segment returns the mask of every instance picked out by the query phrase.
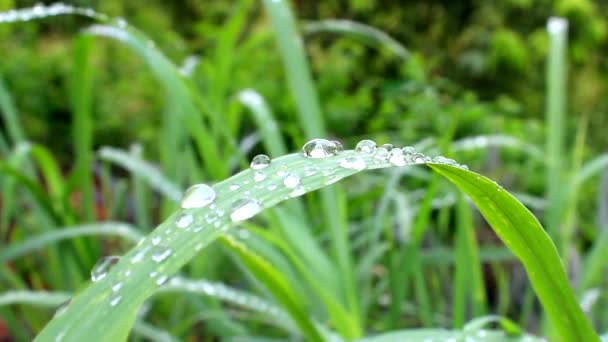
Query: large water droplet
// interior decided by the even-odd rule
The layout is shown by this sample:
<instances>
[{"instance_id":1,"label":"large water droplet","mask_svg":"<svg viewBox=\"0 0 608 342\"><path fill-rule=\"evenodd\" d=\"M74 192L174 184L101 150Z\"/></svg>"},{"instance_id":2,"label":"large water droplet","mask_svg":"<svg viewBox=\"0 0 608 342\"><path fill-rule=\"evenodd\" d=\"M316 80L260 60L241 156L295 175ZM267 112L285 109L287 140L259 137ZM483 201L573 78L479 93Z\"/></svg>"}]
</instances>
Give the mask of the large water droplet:
<instances>
[{"instance_id":1,"label":"large water droplet","mask_svg":"<svg viewBox=\"0 0 608 342\"><path fill-rule=\"evenodd\" d=\"M355 150L356 152L368 154L374 153L374 152L376 148L376 144L374 141L370 140L362 140L356 145Z\"/></svg>"},{"instance_id":2,"label":"large water droplet","mask_svg":"<svg viewBox=\"0 0 608 342\"><path fill-rule=\"evenodd\" d=\"M302 148L304 156L309 158L320 159L329 157L333 156L337 153L337 149L336 145L332 142L328 140L324 139L313 139L304 144L303 148Z\"/></svg>"},{"instance_id":3,"label":"large water droplet","mask_svg":"<svg viewBox=\"0 0 608 342\"><path fill-rule=\"evenodd\" d=\"M339 166L346 169L351 169L355 170L360 171L366 168L367 166L366 162L361 158L359 157L349 157L344 159L343 159L339 162Z\"/></svg>"},{"instance_id":4,"label":"large water droplet","mask_svg":"<svg viewBox=\"0 0 608 342\"><path fill-rule=\"evenodd\" d=\"M112 267L120 260L120 256L107 256L100 259L94 266L91 272L91 279L94 283L104 278Z\"/></svg>"},{"instance_id":5,"label":"large water droplet","mask_svg":"<svg viewBox=\"0 0 608 342\"><path fill-rule=\"evenodd\" d=\"M268 156L263 154L259 154L252 159L250 166L251 169L255 170L259 170L264 168L270 165L271 161L271 160Z\"/></svg>"},{"instance_id":6,"label":"large water droplet","mask_svg":"<svg viewBox=\"0 0 608 342\"><path fill-rule=\"evenodd\" d=\"M186 192L183 198L181 203L181 207L185 209L192 208L199 208L204 207L208 205L214 201L216 197L215 191L209 186L205 184L198 184L189 188Z\"/></svg>"},{"instance_id":7,"label":"large water droplet","mask_svg":"<svg viewBox=\"0 0 608 342\"><path fill-rule=\"evenodd\" d=\"M261 211L261 204L257 200L249 198L242 198L233 202L232 207L232 211L230 217L233 222L239 222L247 219L252 217Z\"/></svg>"},{"instance_id":8,"label":"large water droplet","mask_svg":"<svg viewBox=\"0 0 608 342\"><path fill-rule=\"evenodd\" d=\"M192 224L194 219L193 220L193 216L190 214L185 214L184 216L183 214L177 222L176 225L178 228L186 228Z\"/></svg>"},{"instance_id":9,"label":"large water droplet","mask_svg":"<svg viewBox=\"0 0 608 342\"><path fill-rule=\"evenodd\" d=\"M301 184L301 180L300 179L297 175L290 173L289 173L284 177L283 181L284 185L288 188L291 189L295 188Z\"/></svg>"},{"instance_id":10,"label":"large water droplet","mask_svg":"<svg viewBox=\"0 0 608 342\"><path fill-rule=\"evenodd\" d=\"M159 263L163 261L169 257L171 255L172 251L171 249L163 245L158 245L153 249L151 257L154 262Z\"/></svg>"}]
</instances>

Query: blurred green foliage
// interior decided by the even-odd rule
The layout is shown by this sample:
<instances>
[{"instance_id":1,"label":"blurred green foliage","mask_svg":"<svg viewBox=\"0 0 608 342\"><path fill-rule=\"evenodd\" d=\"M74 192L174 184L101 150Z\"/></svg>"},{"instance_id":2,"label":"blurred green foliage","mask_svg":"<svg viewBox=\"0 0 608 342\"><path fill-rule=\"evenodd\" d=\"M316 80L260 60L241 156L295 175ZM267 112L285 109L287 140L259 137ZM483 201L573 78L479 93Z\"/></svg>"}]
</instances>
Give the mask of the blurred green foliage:
<instances>
[{"instance_id":1,"label":"blurred green foliage","mask_svg":"<svg viewBox=\"0 0 608 342\"><path fill-rule=\"evenodd\" d=\"M562 15L570 19L571 93L569 135L573 137L577 117L583 113L590 113L589 139L593 146L606 146L608 139L601 128L608 124L604 111L608 103L602 98L606 85L606 61L601 57L606 47L606 6L587 0L535 1L514 0L498 2L476 1L450 1L400 2L360 0L356 1L294 2L298 17L305 19L341 18L359 21L381 29L406 46L414 54L408 63L387 51L366 46L345 36L318 34L307 36L306 43L329 125L335 135L355 137L372 132L393 131L405 142L424 136L437 136L450 125L447 118L458 116L460 135L496 131L527 137L534 142L542 142L542 131L533 128L543 116L544 96L544 63L547 41L544 27L548 15ZM76 31L86 25L86 18L60 17L19 25L3 25L0 29L0 46L4 54L0 70L13 94L30 136L66 154L69 140L56 137L67 137L69 116L67 85L71 70L70 43ZM159 89L141 61L122 46L102 41L96 44L95 62L98 71L95 75L95 143L124 145L132 141L154 142L163 105ZM204 88L213 78L212 64L204 62L214 57L220 26L235 9L229 1L167 3L162 1L130 2L108 0L104 1L74 1L78 5L92 7L114 16L122 16L151 36L161 50L175 61L181 61L191 55L200 55L203 61L197 72ZM260 91L274 107L285 131L293 129L293 104L285 98L278 55L265 53L273 44L260 6L254 6L236 58L232 84L249 85ZM1 0L0 8L31 6L36 2Z\"/></svg>"}]
</instances>

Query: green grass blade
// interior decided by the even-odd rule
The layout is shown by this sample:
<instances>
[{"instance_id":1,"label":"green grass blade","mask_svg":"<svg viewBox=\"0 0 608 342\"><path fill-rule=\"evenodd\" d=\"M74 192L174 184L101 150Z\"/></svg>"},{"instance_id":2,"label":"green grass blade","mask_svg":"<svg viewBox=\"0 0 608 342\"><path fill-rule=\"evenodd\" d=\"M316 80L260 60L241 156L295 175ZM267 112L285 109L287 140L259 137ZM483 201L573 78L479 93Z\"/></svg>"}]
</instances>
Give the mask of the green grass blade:
<instances>
[{"instance_id":1,"label":"green grass blade","mask_svg":"<svg viewBox=\"0 0 608 342\"><path fill-rule=\"evenodd\" d=\"M0 306L6 305L25 304L46 307L56 307L68 300L71 296L71 293L61 292L35 291L20 290L13 291L8 291L0 294Z\"/></svg>"},{"instance_id":2,"label":"green grass blade","mask_svg":"<svg viewBox=\"0 0 608 342\"><path fill-rule=\"evenodd\" d=\"M41 234L23 241L13 242L0 252L0 263L7 262L36 250L44 248L51 244L64 240L87 236L118 236L134 243L140 240L144 236L134 227L126 223L116 222L106 222L102 223L90 224L85 225L66 227Z\"/></svg>"},{"instance_id":3,"label":"green grass blade","mask_svg":"<svg viewBox=\"0 0 608 342\"><path fill-rule=\"evenodd\" d=\"M321 335L307 315L304 302L304 298L293 289L286 278L264 259L247 249L247 247L240 243L230 236L224 236L223 241L225 246L238 255L252 273L265 285L291 316L295 323L299 326L302 333L309 341L322 341Z\"/></svg>"},{"instance_id":4,"label":"green grass blade","mask_svg":"<svg viewBox=\"0 0 608 342\"><path fill-rule=\"evenodd\" d=\"M12 143L16 144L20 142L23 142L25 138L25 134L19 120L16 107L2 77L0 77L0 112L3 116L3 122L7 130L8 135L10 138Z\"/></svg>"},{"instance_id":5,"label":"green grass blade","mask_svg":"<svg viewBox=\"0 0 608 342\"><path fill-rule=\"evenodd\" d=\"M74 66L70 88L72 107L73 111L72 128L73 142L75 157L75 171L73 177L78 178L78 190L81 194L81 205L83 216L87 221L91 221L95 219L95 205L93 175L92 169L94 160L93 147L92 91L93 75L93 67L89 66L90 53L94 37L88 36L83 36L76 39L74 45Z\"/></svg>"},{"instance_id":6,"label":"green grass blade","mask_svg":"<svg viewBox=\"0 0 608 342\"><path fill-rule=\"evenodd\" d=\"M378 45L387 49L404 60L407 60L409 56L408 50L399 42L386 33L378 29L368 25L354 21L337 19L326 19L324 20L308 22L303 26L304 33L311 34L317 34L323 32L338 33L350 35Z\"/></svg>"},{"instance_id":7,"label":"green grass blade","mask_svg":"<svg viewBox=\"0 0 608 342\"><path fill-rule=\"evenodd\" d=\"M555 246L534 216L520 203L511 195L495 183L480 175L453 167L431 164L432 168L447 178L470 196L497 234L521 261L526 269L533 287L555 329L564 341L597 341L598 339L590 323L585 317L574 296Z\"/></svg>"},{"instance_id":8,"label":"green grass blade","mask_svg":"<svg viewBox=\"0 0 608 342\"><path fill-rule=\"evenodd\" d=\"M179 187L167 178L155 167L151 164L127 152L120 149L108 147L102 147L98 153L99 157L103 160L112 162L124 168L146 181L150 187L158 191L164 196L175 202L179 201L183 192Z\"/></svg>"},{"instance_id":9,"label":"green grass blade","mask_svg":"<svg viewBox=\"0 0 608 342\"><path fill-rule=\"evenodd\" d=\"M260 132L265 148L270 154L272 156L279 156L287 153L287 149L277 123L270 111L270 109L261 94L252 89L247 89L239 92L238 97L239 101L250 110Z\"/></svg>"},{"instance_id":10,"label":"green grass blade","mask_svg":"<svg viewBox=\"0 0 608 342\"><path fill-rule=\"evenodd\" d=\"M547 25L550 41L550 46L547 67L547 77L546 118L548 129L545 151L547 160L546 189L547 202L546 219L547 228L550 234L555 240L559 250L561 250L561 243L558 238L560 229L561 209L564 194L562 192L564 160L563 156L564 150L564 131L566 103L566 70L567 20L563 18L549 18Z\"/></svg>"}]
</instances>

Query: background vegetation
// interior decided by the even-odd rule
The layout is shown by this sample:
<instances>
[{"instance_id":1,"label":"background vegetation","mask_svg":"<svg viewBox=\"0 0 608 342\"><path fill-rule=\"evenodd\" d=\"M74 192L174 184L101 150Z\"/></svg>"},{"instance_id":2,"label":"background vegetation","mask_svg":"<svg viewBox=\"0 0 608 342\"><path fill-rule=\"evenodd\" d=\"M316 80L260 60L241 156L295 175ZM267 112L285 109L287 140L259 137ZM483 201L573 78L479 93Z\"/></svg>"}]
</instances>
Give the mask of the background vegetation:
<instances>
[{"instance_id":1,"label":"background vegetation","mask_svg":"<svg viewBox=\"0 0 608 342\"><path fill-rule=\"evenodd\" d=\"M89 281L90 268L103 256L124 254L134 241L114 232L41 244L37 252L22 246L32 238L77 228L101 229L100 221L123 222L144 235L174 211L180 191L195 182L215 183L240 170L257 152L275 156L299 149L306 140L321 134L352 147L361 139L406 145L452 157L498 182L514 193L539 217L553 237L585 311L599 333L608 331L607 263L608 219L606 133L607 4L583 0L438 1L408 2L358 0L291 3L317 90L311 99L293 67L283 67L284 51L280 51L266 7L259 1L159 1L133 2L111 0L73 2L128 21L153 41L134 53L133 45L78 32L95 22L79 16L62 16L24 23L0 24L0 112L1 195L0 200L0 291L22 289L76 292ZM240 230L249 248L273 262L297 292L316 294L314 276L319 276L328 262L339 270L339 285L360 289L354 325L368 334L411 327L462 328L471 318L494 314L510 318L530 333L546 335L543 315L522 268L476 212L455 191L425 169L409 168L407 173L392 171L362 174L336 189L335 219L323 194L308 195L298 204L280 208ZM153 297L143 310L133 339L158 335L158 328L179 339L204 340L242 336L298 336L292 331L266 327L270 316L260 319L239 301L177 291ZM184 268L181 276L217 282L275 301L248 264L225 243L212 245ZM561 128L547 125L553 114L547 114L547 60L551 54L546 25L550 15L569 19L566 96L552 100L567 102ZM33 303L0 307L0 337L27 340L37 334L53 315L57 299L45 303L39 299ZM328 19L346 19L375 27L395 40L389 43L334 29ZM306 309L336 331L361 335L312 298ZM181 69L188 86L180 89L147 49L161 52ZM32 6L36 2L0 0L0 10ZM335 226L348 227L346 253L336 252L341 242ZM268 138L269 117L277 122L280 144ZM551 143L561 146L560 165L551 164ZM189 130L192 116L207 128L206 135ZM352 298L341 298L351 310ZM315 116L317 95L321 117ZM134 161L147 161L142 170ZM301 270L322 266L313 273ZM297 229L307 232L289 237Z\"/></svg>"}]
</instances>

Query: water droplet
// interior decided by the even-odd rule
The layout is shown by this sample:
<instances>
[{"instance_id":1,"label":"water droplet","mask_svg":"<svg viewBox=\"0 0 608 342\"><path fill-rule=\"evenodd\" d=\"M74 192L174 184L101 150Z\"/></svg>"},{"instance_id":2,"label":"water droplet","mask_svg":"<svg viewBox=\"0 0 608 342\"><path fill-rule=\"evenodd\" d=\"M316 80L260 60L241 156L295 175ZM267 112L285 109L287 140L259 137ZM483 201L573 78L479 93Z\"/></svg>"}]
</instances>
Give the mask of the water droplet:
<instances>
[{"instance_id":1,"label":"water droplet","mask_svg":"<svg viewBox=\"0 0 608 342\"><path fill-rule=\"evenodd\" d=\"M301 180L300 179L297 175L290 173L284 176L283 183L287 188L291 189L295 188L301 184Z\"/></svg>"},{"instance_id":2,"label":"water droplet","mask_svg":"<svg viewBox=\"0 0 608 342\"><path fill-rule=\"evenodd\" d=\"M306 176L310 176L314 175L319 172L319 168L315 166L306 166L304 170L304 175Z\"/></svg>"},{"instance_id":3,"label":"water droplet","mask_svg":"<svg viewBox=\"0 0 608 342\"><path fill-rule=\"evenodd\" d=\"M374 141L370 140L362 140L355 146L355 151L359 153L369 154L373 153L376 149L376 144Z\"/></svg>"},{"instance_id":4,"label":"water droplet","mask_svg":"<svg viewBox=\"0 0 608 342\"><path fill-rule=\"evenodd\" d=\"M329 157L333 156L337 153L336 149L336 145L332 142L328 140L324 139L313 139L304 144L302 149L305 157L316 159L320 159Z\"/></svg>"},{"instance_id":5,"label":"water droplet","mask_svg":"<svg viewBox=\"0 0 608 342\"><path fill-rule=\"evenodd\" d=\"M118 282L114 284L111 289L112 289L113 292L115 292L119 291L122 286L122 283L120 282Z\"/></svg>"},{"instance_id":6,"label":"water droplet","mask_svg":"<svg viewBox=\"0 0 608 342\"><path fill-rule=\"evenodd\" d=\"M165 275L164 275L160 277L156 280L156 285L160 285L159 286L166 282L166 280L169 278Z\"/></svg>"},{"instance_id":7,"label":"water droplet","mask_svg":"<svg viewBox=\"0 0 608 342\"><path fill-rule=\"evenodd\" d=\"M354 169L352 170L360 171L366 168L367 166L366 162L361 158L359 157L349 157L344 159L343 159L339 162L339 166L346 169Z\"/></svg>"},{"instance_id":8,"label":"water droplet","mask_svg":"<svg viewBox=\"0 0 608 342\"><path fill-rule=\"evenodd\" d=\"M162 245L159 245L155 247L151 256L152 260L158 263L162 262L170 256L172 252L172 250Z\"/></svg>"},{"instance_id":9,"label":"water droplet","mask_svg":"<svg viewBox=\"0 0 608 342\"><path fill-rule=\"evenodd\" d=\"M177 220L176 226L179 228L185 228L189 226L193 223L193 216L190 214L184 214L186 215L182 215L178 221Z\"/></svg>"},{"instance_id":10,"label":"water droplet","mask_svg":"<svg viewBox=\"0 0 608 342\"><path fill-rule=\"evenodd\" d=\"M268 156L263 154L259 154L252 159L250 166L251 169L255 170L259 170L264 168L270 165L271 161L271 160Z\"/></svg>"},{"instance_id":11,"label":"water droplet","mask_svg":"<svg viewBox=\"0 0 608 342\"><path fill-rule=\"evenodd\" d=\"M405 154L411 154L416 153L416 152L415 148L410 146L405 146L407 147L403 147L402 150L404 153Z\"/></svg>"},{"instance_id":12,"label":"water droplet","mask_svg":"<svg viewBox=\"0 0 608 342\"><path fill-rule=\"evenodd\" d=\"M129 277L131 275L132 271L130 270L126 270L124 273L125 277Z\"/></svg>"},{"instance_id":13,"label":"water droplet","mask_svg":"<svg viewBox=\"0 0 608 342\"><path fill-rule=\"evenodd\" d=\"M157 271L153 271L149 273L149 276L152 278L156 277L158 274L158 272Z\"/></svg>"},{"instance_id":14,"label":"water droplet","mask_svg":"<svg viewBox=\"0 0 608 342\"><path fill-rule=\"evenodd\" d=\"M388 159L389 155L389 150L384 147L385 146L381 146L377 148L374 154L374 157L375 159L384 160Z\"/></svg>"},{"instance_id":15,"label":"water droplet","mask_svg":"<svg viewBox=\"0 0 608 342\"><path fill-rule=\"evenodd\" d=\"M104 278L112 267L121 259L117 256L107 256L100 259L94 266L91 272L91 281L96 282Z\"/></svg>"},{"instance_id":16,"label":"water droplet","mask_svg":"<svg viewBox=\"0 0 608 342\"><path fill-rule=\"evenodd\" d=\"M336 153L340 153L344 151L344 148L342 143L336 140L332 141L330 141L334 144Z\"/></svg>"},{"instance_id":17,"label":"water droplet","mask_svg":"<svg viewBox=\"0 0 608 342\"><path fill-rule=\"evenodd\" d=\"M185 209L192 208L199 208L204 207L208 205L214 201L216 197L216 193L212 188L205 184L198 184L189 188L186 192L183 198L181 203L181 207Z\"/></svg>"},{"instance_id":18,"label":"water droplet","mask_svg":"<svg viewBox=\"0 0 608 342\"><path fill-rule=\"evenodd\" d=\"M271 191L275 190L275 188L276 190L278 186L275 184L270 184L272 185L268 185L267 189Z\"/></svg>"},{"instance_id":19,"label":"water droplet","mask_svg":"<svg viewBox=\"0 0 608 342\"><path fill-rule=\"evenodd\" d=\"M232 207L232 211L230 217L233 222L239 222L247 219L252 217L261 211L262 208L260 203L256 200L249 198L242 198L233 202Z\"/></svg>"},{"instance_id":20,"label":"water droplet","mask_svg":"<svg viewBox=\"0 0 608 342\"><path fill-rule=\"evenodd\" d=\"M300 186L298 186L289 193L289 197L294 198L292 197L297 197L302 195L306 192L304 188Z\"/></svg>"},{"instance_id":21,"label":"water droplet","mask_svg":"<svg viewBox=\"0 0 608 342\"><path fill-rule=\"evenodd\" d=\"M259 182L264 181L262 180L266 179L266 174L260 171L255 171L254 174L254 181Z\"/></svg>"},{"instance_id":22,"label":"water droplet","mask_svg":"<svg viewBox=\"0 0 608 342\"><path fill-rule=\"evenodd\" d=\"M238 190L239 189L239 185L235 184L233 184L229 186L229 190L234 191Z\"/></svg>"},{"instance_id":23,"label":"water droplet","mask_svg":"<svg viewBox=\"0 0 608 342\"><path fill-rule=\"evenodd\" d=\"M121 295L119 295L112 297L110 300L110 306L114 307L115 306L121 301L122 297Z\"/></svg>"},{"instance_id":24,"label":"water droplet","mask_svg":"<svg viewBox=\"0 0 608 342\"><path fill-rule=\"evenodd\" d=\"M450 165L456 165L456 163L454 160L441 156L436 156L432 158L432 162L441 164Z\"/></svg>"},{"instance_id":25,"label":"water droplet","mask_svg":"<svg viewBox=\"0 0 608 342\"><path fill-rule=\"evenodd\" d=\"M195 250L196 252L200 251L203 247L203 244L201 243L197 243L199 244L195 245Z\"/></svg>"},{"instance_id":26,"label":"water droplet","mask_svg":"<svg viewBox=\"0 0 608 342\"><path fill-rule=\"evenodd\" d=\"M152 244L156 246L157 245L161 242L161 238L160 236L156 236L151 239Z\"/></svg>"},{"instance_id":27,"label":"water droplet","mask_svg":"<svg viewBox=\"0 0 608 342\"><path fill-rule=\"evenodd\" d=\"M468 165L464 164L461 164L460 167L462 169L468 171L469 169Z\"/></svg>"},{"instance_id":28,"label":"water droplet","mask_svg":"<svg viewBox=\"0 0 608 342\"><path fill-rule=\"evenodd\" d=\"M384 144L379 147L385 148L387 151L391 152L389 151L393 150L394 146L393 144Z\"/></svg>"},{"instance_id":29,"label":"water droplet","mask_svg":"<svg viewBox=\"0 0 608 342\"><path fill-rule=\"evenodd\" d=\"M148 247L145 247L136 253L131 259L131 263L135 264L136 263L140 262L144 257L148 249Z\"/></svg>"},{"instance_id":30,"label":"water droplet","mask_svg":"<svg viewBox=\"0 0 608 342\"><path fill-rule=\"evenodd\" d=\"M416 152L411 155L411 158L414 163L420 164L425 162L425 157L423 154L419 153Z\"/></svg>"},{"instance_id":31,"label":"water droplet","mask_svg":"<svg viewBox=\"0 0 608 342\"><path fill-rule=\"evenodd\" d=\"M389 162L394 165L397 166L402 166L406 165L406 160L403 151L400 149L393 149L390 153Z\"/></svg>"}]
</instances>

